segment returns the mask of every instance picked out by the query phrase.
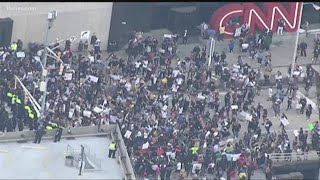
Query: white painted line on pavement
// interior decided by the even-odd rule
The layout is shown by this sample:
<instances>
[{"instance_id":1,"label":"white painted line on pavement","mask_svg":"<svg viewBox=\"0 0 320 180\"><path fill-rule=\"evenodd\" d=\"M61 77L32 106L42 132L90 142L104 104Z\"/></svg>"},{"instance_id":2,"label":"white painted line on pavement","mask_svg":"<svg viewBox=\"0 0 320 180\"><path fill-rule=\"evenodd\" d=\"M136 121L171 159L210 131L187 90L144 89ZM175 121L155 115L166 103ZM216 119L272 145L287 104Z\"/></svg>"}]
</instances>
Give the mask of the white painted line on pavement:
<instances>
[{"instance_id":1,"label":"white painted line on pavement","mask_svg":"<svg viewBox=\"0 0 320 180\"><path fill-rule=\"evenodd\" d=\"M1 149L0 148L0 152L3 153L8 153L9 151Z\"/></svg>"},{"instance_id":2,"label":"white painted line on pavement","mask_svg":"<svg viewBox=\"0 0 320 180\"><path fill-rule=\"evenodd\" d=\"M45 150L46 148L47 147L39 146L34 146L25 145L21 146L22 148L31 149L36 149Z\"/></svg>"},{"instance_id":3,"label":"white painted line on pavement","mask_svg":"<svg viewBox=\"0 0 320 180\"><path fill-rule=\"evenodd\" d=\"M313 30L308 30L308 33L320 32L320 29L311 29ZM305 33L305 30L304 29L300 29L299 32L301 34Z\"/></svg>"}]
</instances>

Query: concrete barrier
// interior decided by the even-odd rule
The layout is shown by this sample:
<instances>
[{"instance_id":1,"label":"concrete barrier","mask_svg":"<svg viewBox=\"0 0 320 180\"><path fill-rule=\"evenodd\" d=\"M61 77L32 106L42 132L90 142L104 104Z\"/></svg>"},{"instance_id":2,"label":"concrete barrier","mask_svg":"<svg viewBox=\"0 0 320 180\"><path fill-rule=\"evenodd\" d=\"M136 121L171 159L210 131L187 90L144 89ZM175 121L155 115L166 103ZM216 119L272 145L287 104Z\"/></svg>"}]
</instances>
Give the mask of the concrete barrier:
<instances>
[{"instance_id":1,"label":"concrete barrier","mask_svg":"<svg viewBox=\"0 0 320 180\"><path fill-rule=\"evenodd\" d=\"M68 138L85 137L92 136L107 135L111 134L113 138L116 142L118 147L118 152L120 163L124 172L126 179L131 180L136 180L135 176L127 150L122 137L120 129L118 125L112 124L114 125L103 125L99 127L98 126L82 127L78 127L67 129L66 127L63 131L61 138ZM19 131L17 132L7 132L0 134L0 143L10 142L25 141L33 141L35 137L34 131ZM57 130L51 130L46 133L41 139L54 139L55 134Z\"/></svg>"},{"instance_id":2,"label":"concrete barrier","mask_svg":"<svg viewBox=\"0 0 320 180\"><path fill-rule=\"evenodd\" d=\"M120 128L118 127L120 126L116 126L115 131L112 135L113 140L115 141L117 145L119 150L118 153L120 163L125 174L125 179L128 180L134 180L136 179L134 171L132 167L131 161L129 156L127 152L127 148L122 137Z\"/></svg>"},{"instance_id":3,"label":"concrete barrier","mask_svg":"<svg viewBox=\"0 0 320 180\"><path fill-rule=\"evenodd\" d=\"M70 133L67 133L69 129L65 128L62 133L62 137L60 138L67 138L84 137L101 135L105 135L110 134L110 133L115 131L116 127L116 125L104 125L99 128L98 126L82 127L80 127L70 128ZM0 142L6 142L23 141L27 141L34 140L35 136L34 131L19 131L17 132L6 132L2 134L0 134ZM41 138L44 139L54 139L54 136L56 132L56 130L52 130L50 131L46 131L46 134Z\"/></svg>"}]
</instances>

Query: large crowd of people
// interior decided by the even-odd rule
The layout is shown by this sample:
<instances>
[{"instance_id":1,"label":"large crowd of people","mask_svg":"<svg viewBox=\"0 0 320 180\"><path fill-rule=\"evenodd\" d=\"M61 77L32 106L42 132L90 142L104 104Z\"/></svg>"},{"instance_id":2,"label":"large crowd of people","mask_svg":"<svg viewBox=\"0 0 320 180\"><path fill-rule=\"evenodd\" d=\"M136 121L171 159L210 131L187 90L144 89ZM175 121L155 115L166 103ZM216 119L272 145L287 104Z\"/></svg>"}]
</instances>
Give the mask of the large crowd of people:
<instances>
[{"instance_id":1,"label":"large crowd of people","mask_svg":"<svg viewBox=\"0 0 320 180\"><path fill-rule=\"evenodd\" d=\"M58 41L49 47L54 50L47 59L47 98L45 118L46 122L55 123L65 127L94 126L105 124L119 124L132 164L137 176L146 178L158 176L162 179L168 178L178 171L181 179L191 176L206 176L213 179L220 179L221 177L249 179L257 168L264 168L267 180L272 178L272 163L267 154L278 152L304 152L319 148L319 124L315 122L311 134L301 129L294 140L289 138L285 128L287 118L284 112L280 112L280 107L288 98L288 109L292 109L291 105L298 88L297 83L300 70L297 66L293 81L289 81L289 87L285 90L281 72L276 73L276 86L269 90L268 100L272 102L272 108L275 115L282 119L282 133L270 132L271 125L269 107L255 103L255 97L259 95L262 86L269 86L271 73L271 56L270 45L272 34L268 32L257 35L246 35L245 32L231 41L228 46L231 54L237 41L239 41L241 53L236 64L227 64L228 54L224 52L214 53L212 67L207 67L208 56L205 48L195 46L189 56L181 58L177 56L179 45L179 35L166 36L163 41L150 36L146 37L140 32L135 32L129 42L127 53L129 58L119 57L113 53L103 58L100 49L100 41L95 34L89 41L80 42L77 54L71 50L71 41L66 41L64 50ZM34 130L38 128L38 115L32 105L30 98L25 97L25 91L15 79L14 74L18 77L34 98L39 102L43 98L39 83L43 66L38 60L43 54L43 46L32 43L24 58L17 54L25 48L20 40L9 48L2 48L0 53L1 109L0 131L7 132L27 129ZM299 102L298 113L305 114L308 120L312 112L312 108L303 97ZM310 88L313 77L313 72L309 67L305 77L306 89ZM247 57L254 59L261 65L261 69L253 69L246 62ZM307 137L312 137L312 145L308 144ZM261 133L265 128L267 133ZM222 94L221 89L227 92ZM26 106L31 107L27 111Z\"/></svg>"}]
</instances>

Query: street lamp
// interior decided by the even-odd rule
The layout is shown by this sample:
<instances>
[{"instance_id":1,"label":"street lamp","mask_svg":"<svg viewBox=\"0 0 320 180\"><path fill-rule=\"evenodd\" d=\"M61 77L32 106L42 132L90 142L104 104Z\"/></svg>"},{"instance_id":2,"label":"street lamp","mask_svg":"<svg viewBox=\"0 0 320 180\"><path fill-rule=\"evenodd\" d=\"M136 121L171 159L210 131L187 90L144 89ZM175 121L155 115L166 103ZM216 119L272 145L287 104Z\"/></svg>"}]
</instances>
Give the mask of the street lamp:
<instances>
[{"instance_id":1,"label":"street lamp","mask_svg":"<svg viewBox=\"0 0 320 180\"><path fill-rule=\"evenodd\" d=\"M40 86L40 91L43 92L42 102L41 104L40 117L39 121L41 125L45 119L45 107L46 103L47 87L47 73L46 66L48 50L48 38L50 30L53 24L53 21L56 19L57 15L57 11L52 11L48 13L48 26L45 41L44 46L45 44L44 52L42 55L43 59L42 66L42 72Z\"/></svg>"},{"instance_id":2,"label":"street lamp","mask_svg":"<svg viewBox=\"0 0 320 180\"><path fill-rule=\"evenodd\" d=\"M209 70L211 66L212 58L214 52L215 46L215 39L212 37L210 37L210 43L209 54L208 69Z\"/></svg>"},{"instance_id":3,"label":"street lamp","mask_svg":"<svg viewBox=\"0 0 320 180\"><path fill-rule=\"evenodd\" d=\"M292 80L294 68L295 62L297 55L297 50L299 39L299 31L301 24L302 17L302 13L304 5L310 4L312 5L314 9L319 10L320 10L320 6L317 5L313 3L307 2L309 3L302 3L301 6L300 12L300 16L298 24L298 28L296 33L297 33L295 41L295 45L294 50L292 61L291 68L290 76L290 80Z\"/></svg>"}]
</instances>

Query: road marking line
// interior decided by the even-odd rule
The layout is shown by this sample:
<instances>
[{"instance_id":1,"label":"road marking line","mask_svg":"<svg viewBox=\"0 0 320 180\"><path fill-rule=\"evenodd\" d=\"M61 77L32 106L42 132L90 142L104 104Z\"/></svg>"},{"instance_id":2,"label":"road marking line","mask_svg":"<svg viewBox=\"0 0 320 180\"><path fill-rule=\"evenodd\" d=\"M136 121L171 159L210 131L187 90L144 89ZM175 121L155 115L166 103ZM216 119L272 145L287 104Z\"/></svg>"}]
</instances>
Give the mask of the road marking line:
<instances>
[{"instance_id":1,"label":"road marking line","mask_svg":"<svg viewBox=\"0 0 320 180\"><path fill-rule=\"evenodd\" d=\"M20 147L30 149L36 149L45 150L46 148L47 147L37 146L32 146L24 145Z\"/></svg>"},{"instance_id":2,"label":"road marking line","mask_svg":"<svg viewBox=\"0 0 320 180\"><path fill-rule=\"evenodd\" d=\"M9 151L1 149L0 148L0 152L4 153L8 153Z\"/></svg>"}]
</instances>

